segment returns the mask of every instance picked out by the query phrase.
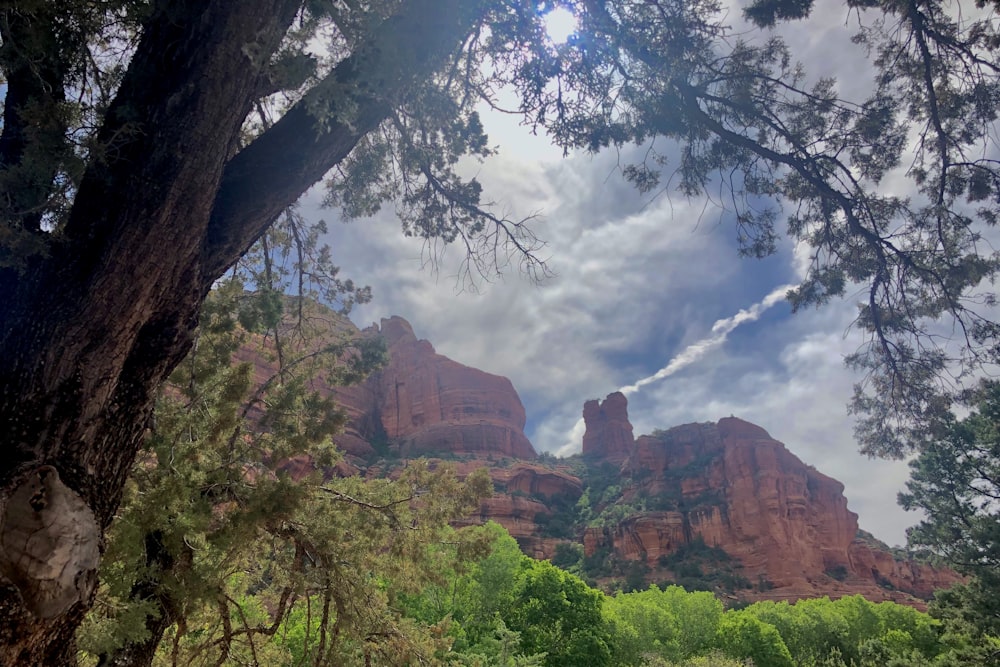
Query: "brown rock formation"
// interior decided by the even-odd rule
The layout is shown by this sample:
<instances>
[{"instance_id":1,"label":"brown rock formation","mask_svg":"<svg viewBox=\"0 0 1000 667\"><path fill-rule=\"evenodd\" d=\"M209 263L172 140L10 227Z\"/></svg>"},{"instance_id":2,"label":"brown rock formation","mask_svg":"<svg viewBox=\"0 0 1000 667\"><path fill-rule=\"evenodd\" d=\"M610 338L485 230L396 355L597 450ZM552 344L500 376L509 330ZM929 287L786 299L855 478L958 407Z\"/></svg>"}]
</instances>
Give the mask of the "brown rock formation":
<instances>
[{"instance_id":1,"label":"brown rock formation","mask_svg":"<svg viewBox=\"0 0 1000 667\"><path fill-rule=\"evenodd\" d=\"M584 457L598 457L611 462L619 463L630 455L634 443L633 428L628 417L626 397L620 392L615 392L608 395L604 401L590 400L584 404L583 415L586 429L583 439L582 450Z\"/></svg>"},{"instance_id":2,"label":"brown rock formation","mask_svg":"<svg viewBox=\"0 0 1000 667\"><path fill-rule=\"evenodd\" d=\"M929 599L936 590L949 588L961 580L954 571L944 568L939 568L911 560L895 558L892 553L877 545L873 545L869 540L857 538L850 544L849 553L852 571L866 573L870 573L874 580L884 586L888 584L903 591L907 591L922 599Z\"/></svg>"},{"instance_id":3,"label":"brown rock formation","mask_svg":"<svg viewBox=\"0 0 1000 667\"><path fill-rule=\"evenodd\" d=\"M909 595L926 598L935 590L959 581L954 572L895 558L889 551L856 539L858 532L857 515L848 510L842 484L806 465L760 427L733 417L712 424L689 424L638 439L622 467L624 491L616 504L637 508L612 526L587 529L583 536L586 554L610 547L616 556L627 561L641 560L656 570L672 553L695 542L720 548L737 560L747 581L769 583L744 595L753 598L781 599L861 593L873 599L909 599ZM621 449L612 449L610 460L617 461Z\"/></svg>"},{"instance_id":4,"label":"brown rock formation","mask_svg":"<svg viewBox=\"0 0 1000 667\"><path fill-rule=\"evenodd\" d=\"M366 432L372 425L359 422L357 431L370 437L383 435L405 456L418 456L435 453L474 454L486 457L532 459L537 455L524 433L525 411L516 392L508 379L460 364L436 353L429 341L417 339L409 323L399 316L381 321L380 334L388 344L389 362L385 368L372 376L361 386L366 399L369 393L374 397L374 410L365 405L359 412L375 418L381 434ZM354 396L337 389L337 399L347 405Z\"/></svg>"},{"instance_id":5,"label":"brown rock formation","mask_svg":"<svg viewBox=\"0 0 1000 667\"><path fill-rule=\"evenodd\" d=\"M565 471L548 468L529 463L518 463L508 468L490 467L489 472L495 488L495 495L483 502L478 516L470 517L464 525L480 524L492 520L502 525L517 541L526 554L535 558L550 558L554 555L556 546L562 540L548 536L539 524L545 522L538 517L553 514L555 504L575 503L583 493L581 480ZM481 461L467 461L458 463L457 473L463 477L482 465Z\"/></svg>"},{"instance_id":6,"label":"brown rock formation","mask_svg":"<svg viewBox=\"0 0 1000 667\"><path fill-rule=\"evenodd\" d=\"M384 337L390 357L386 367L355 387L330 387L317 380L316 388L333 395L346 413L348 427L336 440L348 456L332 474L393 475L395 457L435 456L456 459L460 476L487 465L497 491L466 524L495 520L506 528L529 556L551 559L560 541L582 541L587 555L608 551L619 565L640 561L650 568L648 581L684 578L674 566L679 554L690 561L694 549L723 549L729 574L743 578L736 595L744 599L783 599L860 593L874 600L889 599L914 604L959 580L955 574L899 557L877 541L858 538L857 516L847 508L843 485L806 465L760 427L732 417L715 423L689 424L634 439L625 396L617 392L585 404L584 461L599 486L588 490L589 514L578 516L575 507L585 488L567 466L541 464L523 432L526 412L509 380L468 367L437 354L429 342L418 339L407 321L394 316L363 332L352 329L346 333ZM241 359L253 362L259 383L273 375L273 363L260 351L241 353ZM295 476L311 473L313 462L300 457L284 464ZM333 332L340 336L348 325L340 323ZM605 497L607 488L615 488L614 497ZM597 516L596 526L583 523Z\"/></svg>"},{"instance_id":7,"label":"brown rock formation","mask_svg":"<svg viewBox=\"0 0 1000 667\"><path fill-rule=\"evenodd\" d=\"M507 490L512 493L516 492L539 497L549 498L565 496L574 502L582 495L583 490L582 483L580 479L566 472L527 464L516 464L509 469L509 473L505 476L501 471L494 477L495 481L503 482Z\"/></svg>"},{"instance_id":8,"label":"brown rock formation","mask_svg":"<svg viewBox=\"0 0 1000 667\"><path fill-rule=\"evenodd\" d=\"M346 427L336 438L337 446L358 464L379 454L390 453L410 457L432 454L474 455L486 458L534 459L537 455L524 433L525 411L516 392L508 379L460 364L436 353L430 342L417 339L409 322L399 317L383 319L379 328L373 327L361 332L348 321L327 311L331 336L379 335L385 339L389 355L388 364L361 384L344 387L327 385L320 377L313 384L322 393L332 395L347 417ZM246 348L238 352L237 359L254 364L256 378L261 385L274 375L276 365L264 344Z\"/></svg>"}]
</instances>

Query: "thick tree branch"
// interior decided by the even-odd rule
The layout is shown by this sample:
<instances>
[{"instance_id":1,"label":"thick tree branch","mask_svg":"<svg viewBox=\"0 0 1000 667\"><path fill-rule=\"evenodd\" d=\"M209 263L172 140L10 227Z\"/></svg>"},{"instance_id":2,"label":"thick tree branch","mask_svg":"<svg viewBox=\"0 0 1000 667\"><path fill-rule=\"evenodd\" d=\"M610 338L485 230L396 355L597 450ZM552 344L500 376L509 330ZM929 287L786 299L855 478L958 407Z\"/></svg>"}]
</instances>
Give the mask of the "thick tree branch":
<instances>
[{"instance_id":1,"label":"thick tree branch","mask_svg":"<svg viewBox=\"0 0 1000 667\"><path fill-rule=\"evenodd\" d=\"M368 40L343 61L321 83L227 165L215 202L208 234L204 246L205 280L211 282L245 251L283 210L350 153L358 141L387 118L393 107L404 103L413 87L439 69L470 32L481 15L481 3L464 0L408 0L400 11L373 30Z\"/></svg>"},{"instance_id":2,"label":"thick tree branch","mask_svg":"<svg viewBox=\"0 0 1000 667\"><path fill-rule=\"evenodd\" d=\"M948 178L947 174L950 163L950 158L948 148L948 136L943 127L937 92L935 85L933 68L934 64L934 59L930 52L925 36L925 19L916 2L912 0L907 3L907 19L911 24L920 55L922 77L927 96L928 120L934 128L935 141L940 163L937 190L935 203L939 206L944 206Z\"/></svg>"}]
</instances>

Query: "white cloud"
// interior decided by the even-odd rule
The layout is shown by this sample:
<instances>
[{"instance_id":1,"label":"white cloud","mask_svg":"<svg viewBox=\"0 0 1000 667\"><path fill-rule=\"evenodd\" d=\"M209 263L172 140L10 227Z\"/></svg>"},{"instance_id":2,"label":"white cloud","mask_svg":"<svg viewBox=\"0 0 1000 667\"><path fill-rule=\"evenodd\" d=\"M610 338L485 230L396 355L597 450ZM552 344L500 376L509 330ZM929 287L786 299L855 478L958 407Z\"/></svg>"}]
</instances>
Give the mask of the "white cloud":
<instances>
[{"instance_id":1,"label":"white cloud","mask_svg":"<svg viewBox=\"0 0 1000 667\"><path fill-rule=\"evenodd\" d=\"M484 287L484 294L457 293L448 275L458 258L446 255L439 276L420 270L420 243L401 236L391 216L334 228L335 256L343 260L346 276L376 285L375 303L360 310L355 320L362 325L378 317L401 314L412 322L418 335L432 341L440 352L460 362L510 377L523 398L529 417L529 435L538 449L554 449L566 443L566 432L578 424L583 402L636 381L635 369L619 367L608 360L659 338L678 342L663 358L640 360L670 378L631 397L630 411L638 434L691 421L713 421L732 413L761 425L807 463L845 483L850 507L861 515L861 525L892 544L903 542L902 528L914 521L895 506L895 496L907 474L902 464L866 460L857 453L844 407L856 378L844 369L840 357L858 344L842 336L854 314L848 303L781 319L779 325L756 320L763 312L762 305L725 320L722 308L730 293L758 280L759 263L737 260L723 228L697 224L700 207L660 199L644 205L612 172L612 157L577 157L558 164L526 165L511 161L487 180L495 196L530 210L542 209L556 278L538 287L514 275ZM690 360L666 374L663 366L691 344L717 338L713 346L689 348ZM737 352L723 339L742 321L741 331L758 338ZM772 285L756 290L768 294L767 305L779 301L785 290ZM583 430L573 434L578 449Z\"/></svg>"},{"instance_id":2,"label":"white cloud","mask_svg":"<svg viewBox=\"0 0 1000 667\"><path fill-rule=\"evenodd\" d=\"M896 507L895 496L907 476L904 463L865 460L857 452L845 406L857 378L842 367L842 354L854 351L860 340L843 336L855 314L848 301L789 317L749 309L763 294L779 300L779 284L804 276L810 249L789 244L770 264L737 259L731 239L734 232L717 212L685 199L643 198L622 181L617 165L629 161L609 152L596 156L574 155L563 161L543 137L531 137L506 116L486 113L483 118L503 153L478 173L487 193L517 217L541 212L538 234L547 240L555 278L537 287L513 273L483 288L483 294L456 293L454 275L461 260L456 247L445 252L437 275L425 270L422 243L402 236L390 210L370 221L330 226L334 253L348 277L375 286L375 303L358 309L354 319L360 325L396 313L410 320L419 336L432 340L438 351L458 361L512 378L529 415L529 435L537 448L551 450L565 445L568 431L579 448L582 403L647 377L649 384L630 398L630 411L637 433L734 414L761 425L803 460L845 483L850 508L860 514L861 525L892 544L904 541L902 529L917 519ZM869 87L869 69L849 40L851 32L843 6L817 6L809 23L793 23L784 31L795 53L812 53L806 68L813 77L847 71L853 73L839 85L856 97ZM741 320L724 320L746 308Z\"/></svg>"}]
</instances>

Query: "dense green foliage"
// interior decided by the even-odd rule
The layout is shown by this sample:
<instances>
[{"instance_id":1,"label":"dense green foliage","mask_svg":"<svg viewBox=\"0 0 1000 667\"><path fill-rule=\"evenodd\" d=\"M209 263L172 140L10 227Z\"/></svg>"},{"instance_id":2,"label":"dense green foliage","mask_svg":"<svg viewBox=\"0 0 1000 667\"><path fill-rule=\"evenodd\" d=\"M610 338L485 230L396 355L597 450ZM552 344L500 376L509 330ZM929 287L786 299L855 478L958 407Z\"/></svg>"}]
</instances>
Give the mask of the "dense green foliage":
<instances>
[{"instance_id":1,"label":"dense green foliage","mask_svg":"<svg viewBox=\"0 0 1000 667\"><path fill-rule=\"evenodd\" d=\"M572 575L520 554L515 541L494 523L485 526L493 541L490 555L470 565L465 573L453 573L445 586L430 586L418 595L404 597L408 614L424 623L448 623L448 634L454 642L448 656L456 664L481 665L698 665L744 665L804 667L975 666L983 665L983 656L1000 645L994 636L965 632L915 609L889 602L872 603L857 595L833 601L825 598L788 603L759 602L742 609L725 610L715 595L671 586L605 596Z\"/></svg>"},{"instance_id":2,"label":"dense green foliage","mask_svg":"<svg viewBox=\"0 0 1000 667\"><path fill-rule=\"evenodd\" d=\"M338 457L333 442L345 416L312 387L316 377L343 386L376 366L385 354L379 339L359 337L348 327L330 327L339 316L316 303L275 295L278 267L265 242L259 275L247 268L260 290L250 295L237 278L219 286L205 306L197 346L173 376L157 404L153 426L129 482L121 511L109 534L97 604L78 634L81 649L104 665L137 665L159 660L184 665L218 664L220 660L264 665L301 663L338 664L375 657L385 663L401 663L434 653L441 645L432 628L401 618L391 597L439 579L438 567L476 554L484 542L474 532L453 532L447 523L474 510L492 486L483 470L460 483L446 465L431 469L422 460L403 467L392 480L329 476ZM447 540L450 550L434 555L429 546ZM237 353L261 360L232 363ZM259 371L274 368L272 376L259 377Z\"/></svg>"},{"instance_id":3,"label":"dense green foliage","mask_svg":"<svg viewBox=\"0 0 1000 667\"><path fill-rule=\"evenodd\" d=\"M905 492L900 494L900 502L906 509L921 509L928 515L907 533L910 545L931 549L962 573L976 576L987 586L1000 592L1000 514L996 505L1000 499L1000 384L992 382L983 386L977 394L974 411L962 420L951 416L938 423L934 439L911 464L911 476Z\"/></svg>"}]
</instances>

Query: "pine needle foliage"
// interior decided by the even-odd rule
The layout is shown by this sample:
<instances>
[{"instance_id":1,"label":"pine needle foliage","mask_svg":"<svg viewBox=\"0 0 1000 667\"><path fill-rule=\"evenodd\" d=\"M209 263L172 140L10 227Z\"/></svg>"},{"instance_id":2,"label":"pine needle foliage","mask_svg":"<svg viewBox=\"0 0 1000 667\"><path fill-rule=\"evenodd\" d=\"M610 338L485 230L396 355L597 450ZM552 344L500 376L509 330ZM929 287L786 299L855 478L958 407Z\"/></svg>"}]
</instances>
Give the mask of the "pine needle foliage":
<instances>
[{"instance_id":1,"label":"pine needle foliage","mask_svg":"<svg viewBox=\"0 0 1000 667\"><path fill-rule=\"evenodd\" d=\"M197 345L161 393L150 430L125 491L122 507L109 533L97 603L78 634L85 665L164 664L199 665L362 664L378 655L380 664L402 664L448 647L432 627L403 619L393 606L390 591L415 590L438 575L427 547L443 540L457 545L450 553L460 560L476 553L482 540L450 528L447 523L474 510L493 487L484 472L460 482L450 468L414 461L392 480L331 476L340 455L334 443L346 417L319 389L316 378L339 385L363 376L385 357L379 339L330 329L328 321L337 317L331 310L262 288L249 294L242 279L232 279L218 286L205 305Z\"/></svg>"}]
</instances>

